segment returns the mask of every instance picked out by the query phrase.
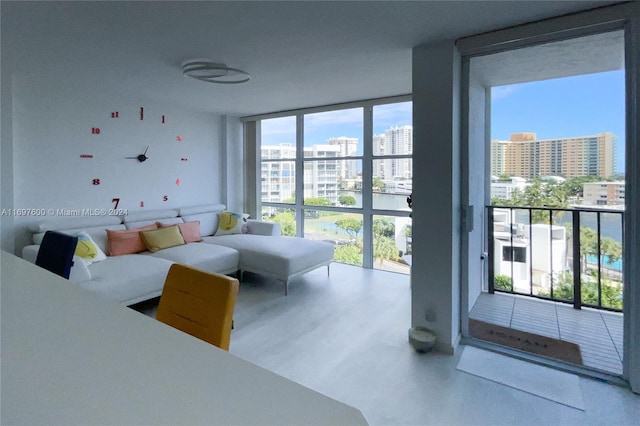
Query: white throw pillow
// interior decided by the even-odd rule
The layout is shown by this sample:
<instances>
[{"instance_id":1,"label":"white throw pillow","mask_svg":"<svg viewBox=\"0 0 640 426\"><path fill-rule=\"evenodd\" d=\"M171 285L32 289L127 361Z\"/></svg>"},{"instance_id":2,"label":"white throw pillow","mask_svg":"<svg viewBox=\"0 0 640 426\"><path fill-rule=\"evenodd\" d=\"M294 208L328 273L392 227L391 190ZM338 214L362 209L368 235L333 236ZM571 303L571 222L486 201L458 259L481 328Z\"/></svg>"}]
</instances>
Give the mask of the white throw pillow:
<instances>
[{"instance_id":1,"label":"white throw pillow","mask_svg":"<svg viewBox=\"0 0 640 426\"><path fill-rule=\"evenodd\" d=\"M228 211L218 213L218 228L214 236L228 235L235 234L241 234L243 226L246 223L249 216L248 214L241 214Z\"/></svg>"},{"instance_id":2,"label":"white throw pillow","mask_svg":"<svg viewBox=\"0 0 640 426\"><path fill-rule=\"evenodd\" d=\"M107 256L86 232L79 232L74 235L78 237L78 241L74 255L81 257L84 261L86 265L103 260L107 258Z\"/></svg>"}]
</instances>

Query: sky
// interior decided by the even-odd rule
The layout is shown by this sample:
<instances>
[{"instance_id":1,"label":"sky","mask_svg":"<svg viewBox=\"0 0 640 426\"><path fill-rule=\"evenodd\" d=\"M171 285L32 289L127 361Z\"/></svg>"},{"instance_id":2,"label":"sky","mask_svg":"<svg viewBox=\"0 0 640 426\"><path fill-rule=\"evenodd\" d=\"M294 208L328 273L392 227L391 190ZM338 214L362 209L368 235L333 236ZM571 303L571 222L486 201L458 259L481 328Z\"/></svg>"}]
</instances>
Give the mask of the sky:
<instances>
[{"instance_id":1,"label":"sky","mask_svg":"<svg viewBox=\"0 0 640 426\"><path fill-rule=\"evenodd\" d=\"M491 118L491 139L508 140L511 133L528 132L536 133L538 139L594 135L601 132L611 132L617 137L615 170L620 173L624 173L624 141L625 135L624 70L615 71L505 86L492 87ZM357 137L361 142L357 153L362 154L363 124L363 108L356 108L304 115L305 145L324 144L329 138L342 136ZM411 102L374 106L373 120L374 134L378 134L391 127L412 124L412 109ZM295 117L285 117L262 121L262 145L274 145L287 142L295 146Z\"/></svg>"},{"instance_id":2,"label":"sky","mask_svg":"<svg viewBox=\"0 0 640 426\"><path fill-rule=\"evenodd\" d=\"M624 70L615 71L505 86L492 87L491 114L491 139L508 140L511 133L526 132L536 133L538 139L543 139L593 135L603 132L611 132L617 137L615 170L624 173L625 109Z\"/></svg>"},{"instance_id":3,"label":"sky","mask_svg":"<svg viewBox=\"0 0 640 426\"><path fill-rule=\"evenodd\" d=\"M363 108L355 108L304 115L304 136L305 146L310 146L316 144L325 144L329 138L342 136L358 138L360 142L358 152L362 155L363 127ZM412 125L412 102L403 102L376 106L373 110L373 128L374 134L380 134L390 127L408 125ZM295 117L285 117L262 121L262 145L276 145L282 143L290 143L295 146Z\"/></svg>"}]
</instances>

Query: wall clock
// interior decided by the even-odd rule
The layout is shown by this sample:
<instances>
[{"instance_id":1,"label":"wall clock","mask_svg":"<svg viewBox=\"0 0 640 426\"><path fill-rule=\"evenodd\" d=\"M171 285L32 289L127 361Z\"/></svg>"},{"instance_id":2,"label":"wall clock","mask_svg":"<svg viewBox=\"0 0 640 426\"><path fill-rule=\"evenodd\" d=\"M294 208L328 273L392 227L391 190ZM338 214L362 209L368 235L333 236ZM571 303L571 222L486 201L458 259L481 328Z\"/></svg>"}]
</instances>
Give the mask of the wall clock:
<instances>
[{"instance_id":1,"label":"wall clock","mask_svg":"<svg viewBox=\"0 0 640 426\"><path fill-rule=\"evenodd\" d=\"M145 107L141 107L133 114L122 111L109 111L110 124L105 123L102 129L96 126L90 127L91 141L92 146L96 141L102 144L114 145L114 139L123 137L123 130L133 134L130 145L134 145L139 142L147 142L143 152L135 156L134 152L124 153L121 158L127 161L136 160L141 168L134 177L136 184L143 184L140 178L142 172L142 180L146 177L157 180L161 172L159 166L153 167L155 160L157 164L167 165L166 155L164 159L162 149L155 149L148 143L149 139L145 137L144 130L156 120L158 125L163 126L168 122L166 114L156 116L152 114L145 114ZM116 180L93 176L87 178L92 187L100 187L104 190L117 190L117 197L109 197L111 207L115 210L130 207L126 204L132 203L131 206L143 208L149 200L158 200L154 204L158 202L167 202L170 198L166 192L153 194L149 194L149 198L141 200L128 200L127 191L131 186L120 190L109 187L116 181L121 180L120 174ZM78 156L84 161L100 161L105 158L97 153L89 153L85 151ZM166 136L165 142L184 142L183 136L173 134L173 136ZM179 164L187 161L186 157L177 155L174 161ZM152 132L153 142L162 142L162 135L158 141L158 132ZM175 186L181 186L182 181L178 177L175 181ZM134 123L144 122L145 126L141 128ZM153 152L154 160L147 155L150 150ZM110 157L109 161L116 161ZM153 188L156 185L148 185ZM168 182L170 186L171 179Z\"/></svg>"}]
</instances>

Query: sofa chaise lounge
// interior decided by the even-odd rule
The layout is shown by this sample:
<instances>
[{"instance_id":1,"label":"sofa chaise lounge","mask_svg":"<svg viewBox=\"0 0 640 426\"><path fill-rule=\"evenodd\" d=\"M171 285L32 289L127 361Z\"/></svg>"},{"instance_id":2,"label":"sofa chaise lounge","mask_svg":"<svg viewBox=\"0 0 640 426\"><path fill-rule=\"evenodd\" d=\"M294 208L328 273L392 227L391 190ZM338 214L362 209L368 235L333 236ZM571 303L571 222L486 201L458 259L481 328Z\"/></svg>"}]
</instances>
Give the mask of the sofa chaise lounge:
<instances>
[{"instance_id":1,"label":"sofa chaise lounge","mask_svg":"<svg viewBox=\"0 0 640 426\"><path fill-rule=\"evenodd\" d=\"M159 296L162 292L163 284L169 268L173 263L185 264L209 271L225 274L251 272L274 277L284 283L286 296L290 280L321 266L329 266L333 258L334 247L330 243L280 235L280 224L247 219L245 233L215 236L219 223L219 215L226 207L220 203L185 208L131 212L125 216L72 217L56 218L32 224L29 229L32 234L33 245L25 246L22 251L23 258L35 262L40 243L47 229L71 234L86 233L104 253L108 253L107 230L114 231L134 230L146 226L160 223L165 226L198 222L202 242L190 242L152 252L145 251L138 253L109 256L105 259L89 263L76 255L69 280L84 288L101 294L120 303L130 305Z\"/></svg>"}]
</instances>

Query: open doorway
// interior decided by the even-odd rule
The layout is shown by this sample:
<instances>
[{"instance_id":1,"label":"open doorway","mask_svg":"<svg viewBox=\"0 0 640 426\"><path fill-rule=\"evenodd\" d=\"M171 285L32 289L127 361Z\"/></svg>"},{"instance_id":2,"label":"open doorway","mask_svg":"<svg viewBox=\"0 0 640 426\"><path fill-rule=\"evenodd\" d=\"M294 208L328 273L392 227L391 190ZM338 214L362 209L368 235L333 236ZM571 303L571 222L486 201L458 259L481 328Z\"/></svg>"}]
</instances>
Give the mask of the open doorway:
<instances>
[{"instance_id":1,"label":"open doorway","mask_svg":"<svg viewBox=\"0 0 640 426\"><path fill-rule=\"evenodd\" d=\"M469 253L481 253L480 260L470 258L466 266L470 276L477 270L482 279L469 279L467 332L469 336L552 360L577 365L585 369L616 376L622 376L623 346L623 260L625 110L624 31L612 31L470 58L469 62L469 205L484 206L475 214L483 219L468 235Z\"/></svg>"}]
</instances>

